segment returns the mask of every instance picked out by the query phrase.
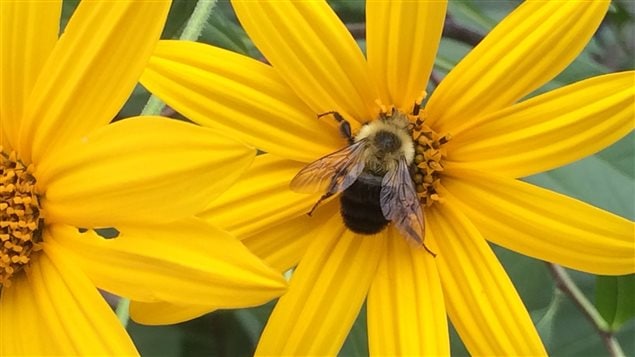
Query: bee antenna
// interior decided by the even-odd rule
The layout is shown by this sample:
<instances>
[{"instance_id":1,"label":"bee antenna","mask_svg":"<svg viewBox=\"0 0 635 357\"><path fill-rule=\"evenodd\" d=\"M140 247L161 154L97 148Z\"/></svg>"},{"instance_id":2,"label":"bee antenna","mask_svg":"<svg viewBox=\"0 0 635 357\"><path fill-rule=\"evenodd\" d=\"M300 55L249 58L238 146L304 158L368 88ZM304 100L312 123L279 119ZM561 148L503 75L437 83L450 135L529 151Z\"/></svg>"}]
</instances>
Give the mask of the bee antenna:
<instances>
[{"instance_id":1,"label":"bee antenna","mask_svg":"<svg viewBox=\"0 0 635 357\"><path fill-rule=\"evenodd\" d=\"M312 217L313 213L320 203L324 200L333 195L333 193L327 192L319 198L319 200L315 203L311 209L307 214L310 217Z\"/></svg>"}]
</instances>

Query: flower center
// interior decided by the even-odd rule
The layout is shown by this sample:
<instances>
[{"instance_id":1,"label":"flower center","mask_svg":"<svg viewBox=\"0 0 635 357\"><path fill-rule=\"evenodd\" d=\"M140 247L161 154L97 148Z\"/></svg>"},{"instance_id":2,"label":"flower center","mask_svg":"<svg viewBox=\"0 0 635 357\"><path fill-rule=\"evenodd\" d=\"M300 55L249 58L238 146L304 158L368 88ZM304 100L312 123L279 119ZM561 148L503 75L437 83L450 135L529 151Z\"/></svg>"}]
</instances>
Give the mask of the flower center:
<instances>
[{"instance_id":1,"label":"flower center","mask_svg":"<svg viewBox=\"0 0 635 357\"><path fill-rule=\"evenodd\" d=\"M24 269L30 261L32 253L41 249L42 236L41 232L42 220L40 213L39 201L35 189L34 166L30 164L27 168L17 157L15 151L8 154L0 148L0 254L0 289L4 286L10 286L12 276Z\"/></svg>"},{"instance_id":2,"label":"flower center","mask_svg":"<svg viewBox=\"0 0 635 357\"><path fill-rule=\"evenodd\" d=\"M420 203L425 207L429 207L436 201L440 200L437 190L440 184L440 175L444 168L444 161L447 155L446 151L443 147L450 139L450 135L445 135L441 136L425 124L425 112L420 110L418 104L410 116L412 138L415 146L414 169L412 176L419 199Z\"/></svg>"}]
</instances>

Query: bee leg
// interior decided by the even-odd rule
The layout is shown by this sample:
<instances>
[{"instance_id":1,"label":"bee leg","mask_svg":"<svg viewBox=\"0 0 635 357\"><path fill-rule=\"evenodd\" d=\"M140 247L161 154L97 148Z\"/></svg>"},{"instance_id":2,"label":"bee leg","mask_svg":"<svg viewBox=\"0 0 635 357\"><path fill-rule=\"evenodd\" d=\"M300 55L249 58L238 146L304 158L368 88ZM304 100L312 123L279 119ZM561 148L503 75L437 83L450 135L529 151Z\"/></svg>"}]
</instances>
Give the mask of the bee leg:
<instances>
[{"instance_id":1,"label":"bee leg","mask_svg":"<svg viewBox=\"0 0 635 357\"><path fill-rule=\"evenodd\" d=\"M330 192L328 192L326 193L320 197L320 199L315 203L311 209L307 214L307 215L311 217L314 211L322 201L328 198L334 194Z\"/></svg>"},{"instance_id":2,"label":"bee leg","mask_svg":"<svg viewBox=\"0 0 635 357\"><path fill-rule=\"evenodd\" d=\"M435 257L435 259L437 254L430 250L425 244L425 242L422 242L422 244L425 250L434 257Z\"/></svg>"},{"instance_id":3,"label":"bee leg","mask_svg":"<svg viewBox=\"0 0 635 357\"><path fill-rule=\"evenodd\" d=\"M344 120L340 124L340 132L348 141L351 146L354 142L354 140L349 122Z\"/></svg>"},{"instance_id":4,"label":"bee leg","mask_svg":"<svg viewBox=\"0 0 635 357\"><path fill-rule=\"evenodd\" d=\"M332 115L339 124L339 129L341 134L348 140L349 144L354 144L354 139L352 134L352 130L350 124L339 112L335 111L330 111L324 113L318 114L318 118L328 115Z\"/></svg>"}]
</instances>

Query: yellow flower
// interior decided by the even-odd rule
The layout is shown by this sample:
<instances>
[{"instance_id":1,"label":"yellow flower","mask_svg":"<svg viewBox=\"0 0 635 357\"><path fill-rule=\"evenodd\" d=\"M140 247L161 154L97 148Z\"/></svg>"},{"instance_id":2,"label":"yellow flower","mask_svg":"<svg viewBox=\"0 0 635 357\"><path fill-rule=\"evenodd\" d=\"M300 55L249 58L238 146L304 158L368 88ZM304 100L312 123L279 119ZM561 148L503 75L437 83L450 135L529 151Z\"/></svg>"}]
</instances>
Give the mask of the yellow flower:
<instances>
[{"instance_id":1,"label":"yellow flower","mask_svg":"<svg viewBox=\"0 0 635 357\"><path fill-rule=\"evenodd\" d=\"M449 355L447 314L472 355L543 355L545 350L521 300L486 240L529 256L596 274L625 274L635 272L634 226L631 221L517 179L566 164L603 149L633 130L634 72L623 72L592 78L516 103L559 73L578 55L597 28L608 7L608 1L527 1L510 14L440 83L418 114L412 106L420 99L433 65L446 9L445 2L367 1L367 52L366 59L342 23L325 2L285 1L232 1L239 20L271 66L230 52L201 44L172 41L161 42L140 82L177 110L202 125L221 129L265 151L242 179L212 203L203 216L238 234L246 245L281 271L296 265L288 293L279 300L263 332L257 355L332 355L338 351L366 299L370 354ZM355 235L343 226L338 199L319 205L312 218L305 215L321 195L302 195L289 190L290 180L306 165L347 145L330 116L316 118L316 114L337 111L352 124L354 135L361 125L379 118L378 99L386 108L393 106L412 120L416 142L422 132L431 145L417 144L417 149L434 159L417 161L417 173L427 178L424 186L415 175L426 221L425 242L437 256L407 242L392 226L375 236ZM150 308L138 317L148 321L162 321ZM187 309L183 308L180 318L187 318Z\"/></svg>"},{"instance_id":2,"label":"yellow flower","mask_svg":"<svg viewBox=\"0 0 635 357\"><path fill-rule=\"evenodd\" d=\"M159 117L131 118L108 125L133 89L158 40L170 6L170 1L124 1L82 2L58 40L61 1L1 1L0 6L1 85L0 90L0 198L0 355L133 355L138 351L97 288L140 301L179 301L191 304L214 304L220 307L243 307L262 303L282 293L285 283L279 274L250 253L240 242L223 231L193 217L214 196L236 179L255 157L255 150L208 129ZM120 234L114 239L104 239L90 229L114 226Z\"/></svg>"}]
</instances>

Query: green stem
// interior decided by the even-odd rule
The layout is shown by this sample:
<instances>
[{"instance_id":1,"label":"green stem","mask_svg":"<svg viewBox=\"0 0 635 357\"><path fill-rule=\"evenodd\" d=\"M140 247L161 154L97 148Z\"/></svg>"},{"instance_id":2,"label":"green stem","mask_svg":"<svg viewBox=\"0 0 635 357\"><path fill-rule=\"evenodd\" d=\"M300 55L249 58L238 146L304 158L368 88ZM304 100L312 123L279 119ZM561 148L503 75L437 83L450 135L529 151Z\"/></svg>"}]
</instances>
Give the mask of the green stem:
<instances>
[{"instance_id":1,"label":"green stem","mask_svg":"<svg viewBox=\"0 0 635 357\"><path fill-rule=\"evenodd\" d=\"M181 40L188 40L193 41L197 40L200 36L207 21L212 12L212 11L216 4L216 0L199 0L182 33L180 37Z\"/></svg>"},{"instance_id":2,"label":"green stem","mask_svg":"<svg viewBox=\"0 0 635 357\"><path fill-rule=\"evenodd\" d=\"M186 24L179 38L181 40L196 41L200 36L216 4L216 0L199 0L196 5L196 6ZM165 106L165 104L160 99L153 95L152 95L144 107L141 114L144 115L160 115Z\"/></svg>"},{"instance_id":3,"label":"green stem","mask_svg":"<svg viewBox=\"0 0 635 357\"><path fill-rule=\"evenodd\" d=\"M580 308L583 313L591 322L597 331L608 350L610 355L614 357L624 357L625 355L619 343L615 338L608 324L603 318L592 303L587 299L563 267L549 262L548 266L552 275L554 278L558 288L568 296Z\"/></svg>"},{"instance_id":4,"label":"green stem","mask_svg":"<svg viewBox=\"0 0 635 357\"><path fill-rule=\"evenodd\" d=\"M129 312L130 300L126 298L120 298L116 307L116 314L121 323L124 327L124 328L127 327L129 320Z\"/></svg>"},{"instance_id":5,"label":"green stem","mask_svg":"<svg viewBox=\"0 0 635 357\"><path fill-rule=\"evenodd\" d=\"M143 116L152 115L160 115L165 105L159 98L153 95L151 95L140 114Z\"/></svg>"}]
</instances>

